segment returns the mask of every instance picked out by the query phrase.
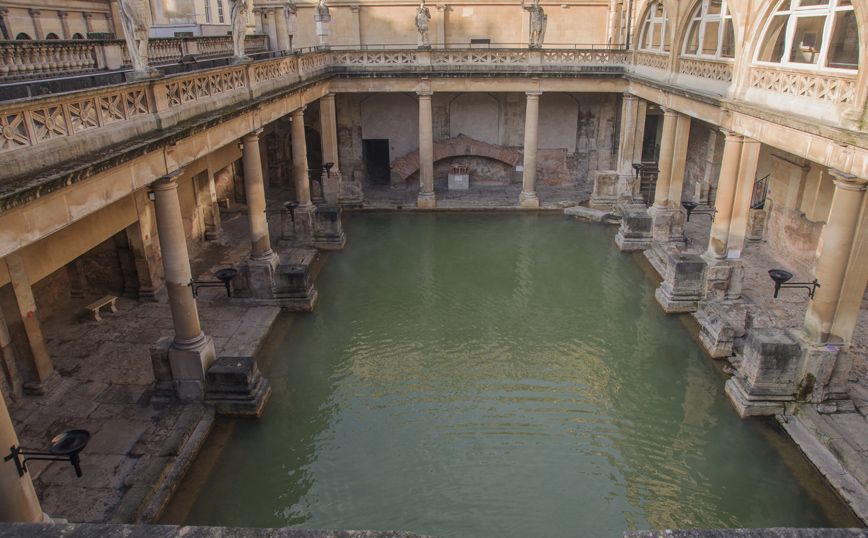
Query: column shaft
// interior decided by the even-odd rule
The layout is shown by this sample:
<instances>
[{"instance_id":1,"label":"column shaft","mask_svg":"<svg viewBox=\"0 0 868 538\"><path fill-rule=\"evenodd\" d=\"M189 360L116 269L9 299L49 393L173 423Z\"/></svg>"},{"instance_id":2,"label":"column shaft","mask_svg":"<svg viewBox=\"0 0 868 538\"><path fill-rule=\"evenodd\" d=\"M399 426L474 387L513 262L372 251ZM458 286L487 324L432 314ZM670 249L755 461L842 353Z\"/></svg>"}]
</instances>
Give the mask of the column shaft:
<instances>
[{"instance_id":1,"label":"column shaft","mask_svg":"<svg viewBox=\"0 0 868 538\"><path fill-rule=\"evenodd\" d=\"M275 10L273 19L275 30L277 45L277 50L282 51L289 50L289 37L287 33L287 26L285 14L283 9L281 8Z\"/></svg>"},{"instance_id":2,"label":"column shaft","mask_svg":"<svg viewBox=\"0 0 868 538\"><path fill-rule=\"evenodd\" d=\"M434 157L433 146L432 101L432 92L417 92L419 99L419 136L420 190L417 201L417 206L421 208L433 208L436 204L434 189L433 166Z\"/></svg>"},{"instance_id":3,"label":"column shaft","mask_svg":"<svg viewBox=\"0 0 868 538\"><path fill-rule=\"evenodd\" d=\"M638 103L633 148L633 155L632 162L642 162L642 157L645 125L647 114L647 108L648 102L642 99L638 99ZM632 166L629 173L633 173Z\"/></svg>"},{"instance_id":4,"label":"column shaft","mask_svg":"<svg viewBox=\"0 0 868 538\"><path fill-rule=\"evenodd\" d=\"M718 183L718 188L715 203L716 214L711 229L707 254L716 259L725 259L727 255L727 245L738 176L738 172L744 138L730 131L725 131L726 138Z\"/></svg>"},{"instance_id":5,"label":"column shaft","mask_svg":"<svg viewBox=\"0 0 868 538\"><path fill-rule=\"evenodd\" d=\"M269 50L279 50L276 22L275 13L275 9L263 9L263 23L269 39Z\"/></svg>"},{"instance_id":6,"label":"column shaft","mask_svg":"<svg viewBox=\"0 0 868 538\"><path fill-rule=\"evenodd\" d=\"M655 193L654 207L660 210L664 210L668 208L668 203L669 189L672 171L673 161L673 154L676 141L675 141L678 113L670 109L665 109L660 153L658 166L659 170Z\"/></svg>"},{"instance_id":7,"label":"column shaft","mask_svg":"<svg viewBox=\"0 0 868 538\"><path fill-rule=\"evenodd\" d=\"M323 158L324 162L331 162L335 164L334 170L338 170L338 149L335 106L335 95L331 93L324 96L320 99L320 119L322 132L322 144Z\"/></svg>"},{"instance_id":8,"label":"column shaft","mask_svg":"<svg viewBox=\"0 0 868 538\"><path fill-rule=\"evenodd\" d=\"M307 170L308 166L304 125L304 109L302 108L291 112L291 139L293 158L293 174L297 201L300 205L309 207L311 204L309 178Z\"/></svg>"},{"instance_id":9,"label":"column shaft","mask_svg":"<svg viewBox=\"0 0 868 538\"><path fill-rule=\"evenodd\" d=\"M0 522L43 523L43 514L29 473L19 476L15 465L11 462L4 462L0 458L0 503ZM12 446L19 446L19 442L4 400L0 395L0 444L6 456Z\"/></svg>"},{"instance_id":10,"label":"column shaft","mask_svg":"<svg viewBox=\"0 0 868 538\"><path fill-rule=\"evenodd\" d=\"M195 347L204 337L200 326L197 305L190 286L191 272L177 187L175 179L184 170L179 170L173 175L165 176L153 183L151 187L155 194L155 209L158 234L170 307L172 314L175 336L175 346L180 349Z\"/></svg>"},{"instance_id":11,"label":"column shaft","mask_svg":"<svg viewBox=\"0 0 868 538\"><path fill-rule=\"evenodd\" d=\"M867 181L838 172L830 171L836 178L835 183L836 187L823 237L822 249L819 257L815 275L820 285L808 307L803 331L808 340L817 343L827 343L831 334L834 317L840 298L862 205Z\"/></svg>"},{"instance_id":12,"label":"column shaft","mask_svg":"<svg viewBox=\"0 0 868 538\"><path fill-rule=\"evenodd\" d=\"M38 313L30 282L23 259L19 250L6 256L6 262L14 293L28 341L37 377L34 388L35 392L40 393L44 392L44 385L51 381L56 375L50 355L45 345Z\"/></svg>"},{"instance_id":13,"label":"column shaft","mask_svg":"<svg viewBox=\"0 0 868 538\"><path fill-rule=\"evenodd\" d=\"M619 140L618 173L622 176L633 176L633 166L636 141L636 135L638 108L639 99L635 96L625 92L622 97L622 106L620 132Z\"/></svg>"},{"instance_id":14,"label":"column shaft","mask_svg":"<svg viewBox=\"0 0 868 538\"><path fill-rule=\"evenodd\" d=\"M524 166L522 191L520 195L520 207L539 207L539 199L535 189L536 184L538 140L539 106L540 97L542 92L526 92L526 115L524 139Z\"/></svg>"},{"instance_id":15,"label":"column shaft","mask_svg":"<svg viewBox=\"0 0 868 538\"><path fill-rule=\"evenodd\" d=\"M251 257L255 259L271 258L272 254L267 221L265 210L266 204L259 140L262 128L242 137L242 151L245 189L247 200L252 249Z\"/></svg>"},{"instance_id":16,"label":"column shaft","mask_svg":"<svg viewBox=\"0 0 868 538\"><path fill-rule=\"evenodd\" d=\"M683 182L686 165L686 159L691 118L685 115L679 115L676 122L675 143L673 150L673 155L668 198L668 208L671 210L680 211L682 198Z\"/></svg>"},{"instance_id":17,"label":"column shaft","mask_svg":"<svg viewBox=\"0 0 868 538\"><path fill-rule=\"evenodd\" d=\"M734 258L740 258L745 241L750 205L756 173L761 144L757 141L750 139L745 139L743 143L739 167L737 184L733 202L733 209L727 243L727 257Z\"/></svg>"}]
</instances>

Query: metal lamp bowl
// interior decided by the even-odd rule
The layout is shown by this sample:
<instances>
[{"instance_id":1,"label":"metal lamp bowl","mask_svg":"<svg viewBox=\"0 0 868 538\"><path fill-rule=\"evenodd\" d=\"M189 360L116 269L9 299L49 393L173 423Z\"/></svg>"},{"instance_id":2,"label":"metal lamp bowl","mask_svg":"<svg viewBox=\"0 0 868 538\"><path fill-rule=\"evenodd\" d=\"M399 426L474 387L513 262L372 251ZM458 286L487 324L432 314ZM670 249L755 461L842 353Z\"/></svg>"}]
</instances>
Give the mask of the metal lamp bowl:
<instances>
[{"instance_id":1,"label":"metal lamp bowl","mask_svg":"<svg viewBox=\"0 0 868 538\"><path fill-rule=\"evenodd\" d=\"M224 283L227 283L233 278L237 275L238 271L233 268L225 268L219 270L214 273L214 277Z\"/></svg>"},{"instance_id":2,"label":"metal lamp bowl","mask_svg":"<svg viewBox=\"0 0 868 538\"><path fill-rule=\"evenodd\" d=\"M327 163L323 163L322 166L325 170L329 171L334 165L334 163L330 162L325 162Z\"/></svg>"},{"instance_id":3,"label":"metal lamp bowl","mask_svg":"<svg viewBox=\"0 0 868 538\"><path fill-rule=\"evenodd\" d=\"M692 211L697 208L699 204L697 202L689 201L684 201L680 204L689 212Z\"/></svg>"},{"instance_id":4,"label":"metal lamp bowl","mask_svg":"<svg viewBox=\"0 0 868 538\"><path fill-rule=\"evenodd\" d=\"M283 204L286 209L290 211L292 211L298 207L299 206L299 202L295 201L288 201Z\"/></svg>"},{"instance_id":5,"label":"metal lamp bowl","mask_svg":"<svg viewBox=\"0 0 868 538\"><path fill-rule=\"evenodd\" d=\"M787 271L778 269L773 269L768 271L769 275L775 283L780 284L784 283L788 281L793 278L793 274Z\"/></svg>"},{"instance_id":6,"label":"metal lamp bowl","mask_svg":"<svg viewBox=\"0 0 868 538\"><path fill-rule=\"evenodd\" d=\"M71 430L58 435L52 439L48 446L48 450L53 454L67 456L77 454L83 450L89 441L91 435L87 430Z\"/></svg>"}]
</instances>

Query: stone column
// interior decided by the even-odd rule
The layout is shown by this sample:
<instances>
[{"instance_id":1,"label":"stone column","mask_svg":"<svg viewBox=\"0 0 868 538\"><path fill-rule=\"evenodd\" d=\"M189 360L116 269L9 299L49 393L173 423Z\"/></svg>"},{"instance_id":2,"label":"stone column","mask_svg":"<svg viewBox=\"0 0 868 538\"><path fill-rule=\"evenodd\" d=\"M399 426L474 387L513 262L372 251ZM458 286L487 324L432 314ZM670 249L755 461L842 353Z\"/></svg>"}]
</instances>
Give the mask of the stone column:
<instances>
[{"instance_id":1,"label":"stone column","mask_svg":"<svg viewBox=\"0 0 868 538\"><path fill-rule=\"evenodd\" d=\"M618 174L632 181L634 171L632 167L634 160L635 150L638 106L639 100L636 96L625 92L622 96L622 106L619 145L618 164Z\"/></svg>"},{"instance_id":2,"label":"stone column","mask_svg":"<svg viewBox=\"0 0 868 538\"><path fill-rule=\"evenodd\" d=\"M648 102L642 99L638 99L637 112L635 126L633 158L633 162L642 162L642 156L644 137L645 124L647 116L647 108ZM638 193L638 183L636 186L636 193ZM632 173L632 168L630 172Z\"/></svg>"},{"instance_id":3,"label":"stone column","mask_svg":"<svg viewBox=\"0 0 868 538\"><path fill-rule=\"evenodd\" d=\"M539 208L539 199L535 189L536 183L539 115L539 102L542 92L531 91L526 93L526 116L524 138L524 165L522 190L520 194L520 207Z\"/></svg>"},{"instance_id":4,"label":"stone column","mask_svg":"<svg viewBox=\"0 0 868 538\"><path fill-rule=\"evenodd\" d=\"M266 34L266 25L264 20L264 16L263 9L258 7L251 10L254 16L255 30L257 34Z\"/></svg>"},{"instance_id":5,"label":"stone column","mask_svg":"<svg viewBox=\"0 0 868 538\"><path fill-rule=\"evenodd\" d=\"M92 17L92 13L86 12L82 12L82 16L84 20L86 28L86 32L89 33L93 32Z\"/></svg>"},{"instance_id":6,"label":"stone column","mask_svg":"<svg viewBox=\"0 0 868 538\"><path fill-rule=\"evenodd\" d=\"M264 7L262 15L263 19L263 25L267 27L265 28L269 41L269 50L282 50L279 48L278 31L275 15L275 9L272 8L266 9Z\"/></svg>"},{"instance_id":7,"label":"stone column","mask_svg":"<svg viewBox=\"0 0 868 538\"><path fill-rule=\"evenodd\" d=\"M291 112L291 140L293 159L293 174L296 196L299 206L295 211L295 237L300 241L308 241L312 236L312 212L315 206L311 203L309 178L307 170L308 166L304 125L304 107Z\"/></svg>"},{"instance_id":8,"label":"stone column","mask_svg":"<svg viewBox=\"0 0 868 538\"><path fill-rule=\"evenodd\" d=\"M744 138L740 135L730 131L724 131L725 137L725 143L715 203L716 215L712 224L707 252L707 257L717 260L724 260L727 256L727 247L729 231L738 176L738 172Z\"/></svg>"},{"instance_id":9,"label":"stone column","mask_svg":"<svg viewBox=\"0 0 868 538\"><path fill-rule=\"evenodd\" d=\"M675 143L673 150L671 172L669 183L669 193L667 196L669 210L680 213L681 207L684 174L686 167L686 159L691 119L688 115L679 115L676 122Z\"/></svg>"},{"instance_id":10,"label":"stone column","mask_svg":"<svg viewBox=\"0 0 868 538\"><path fill-rule=\"evenodd\" d=\"M118 7L117 2L110 2L111 13L107 13L104 15L106 20L107 26L110 33L117 35L116 29L120 23L120 16Z\"/></svg>"},{"instance_id":11,"label":"stone column","mask_svg":"<svg viewBox=\"0 0 868 538\"><path fill-rule=\"evenodd\" d=\"M36 394L43 394L49 390L52 383L59 377L53 366L50 355L45 345L38 313L28 274L19 250L5 257L10 278L32 358L36 379L25 384L25 391Z\"/></svg>"},{"instance_id":12,"label":"stone column","mask_svg":"<svg viewBox=\"0 0 868 538\"><path fill-rule=\"evenodd\" d=\"M161 266L157 258L157 246L154 232L152 228L154 220L154 205L148 200L145 190L143 189L136 192L134 197L138 217L138 221L126 229L127 238L136 270L138 281L138 299L142 301L156 301L160 293L164 288Z\"/></svg>"},{"instance_id":13,"label":"stone column","mask_svg":"<svg viewBox=\"0 0 868 538\"><path fill-rule=\"evenodd\" d=\"M417 208L436 208L436 201L434 191L433 164L434 160L433 141L432 106L431 100L433 92L427 91L417 92L419 99L419 136L420 192L417 199Z\"/></svg>"},{"instance_id":14,"label":"stone column","mask_svg":"<svg viewBox=\"0 0 868 538\"><path fill-rule=\"evenodd\" d=\"M287 31L287 27L285 14L283 8L274 9L274 17L272 18L275 28L277 51L285 51L290 49L289 38Z\"/></svg>"},{"instance_id":15,"label":"stone column","mask_svg":"<svg viewBox=\"0 0 868 538\"><path fill-rule=\"evenodd\" d=\"M66 40L71 39L71 35L69 27L68 18L68 12L64 11L57 11L57 14L60 20L62 28L62 39Z\"/></svg>"},{"instance_id":16,"label":"stone column","mask_svg":"<svg viewBox=\"0 0 868 538\"><path fill-rule=\"evenodd\" d=\"M669 204L668 200L670 183L672 172L674 147L676 142L676 125L679 114L675 111L668 108L664 108L664 118L660 153L658 165L659 171L656 187L654 203L653 209L660 211L668 209Z\"/></svg>"},{"instance_id":17,"label":"stone column","mask_svg":"<svg viewBox=\"0 0 868 538\"><path fill-rule=\"evenodd\" d=\"M449 10L448 6L440 4L435 6L437 15L436 18L437 31L436 38L437 40L435 44L445 47L446 40L445 36L446 20L446 15Z\"/></svg>"},{"instance_id":18,"label":"stone column","mask_svg":"<svg viewBox=\"0 0 868 538\"><path fill-rule=\"evenodd\" d=\"M248 289L251 297L265 299L274 298L274 276L279 264L279 258L271 248L267 217L265 211L266 203L259 138L264 129L258 129L243 137L241 145L245 187L252 247L250 258L243 264L243 271L246 276Z\"/></svg>"},{"instance_id":19,"label":"stone column","mask_svg":"<svg viewBox=\"0 0 868 538\"><path fill-rule=\"evenodd\" d=\"M31 9L27 9L30 16L31 16L34 27L36 40L44 40L45 38L44 33L40 19L41 13L38 9Z\"/></svg>"},{"instance_id":20,"label":"stone column","mask_svg":"<svg viewBox=\"0 0 868 538\"><path fill-rule=\"evenodd\" d=\"M151 188L155 194L155 213L165 278L175 335L172 343L168 350L168 358L176 391L179 398L186 401L203 400L205 391L204 380L206 371L215 358L215 352L212 340L201 331L197 306L190 284L192 278L182 216L175 178L184 172L182 168L152 183Z\"/></svg>"},{"instance_id":21,"label":"stone column","mask_svg":"<svg viewBox=\"0 0 868 538\"><path fill-rule=\"evenodd\" d=\"M821 286L816 289L814 298L809 304L803 328L803 334L806 340L814 344L822 344L830 342L835 314L840 298L859 218L867 182L863 179L830 169L835 178L835 191L823 237L822 249L818 261L815 276Z\"/></svg>"},{"instance_id":22,"label":"stone column","mask_svg":"<svg viewBox=\"0 0 868 538\"><path fill-rule=\"evenodd\" d=\"M739 259L744 245L747 229L750 206L761 144L757 140L745 139L742 146L741 158L739 163L738 180L735 193L730 228L727 243L727 259Z\"/></svg>"},{"instance_id":23,"label":"stone column","mask_svg":"<svg viewBox=\"0 0 868 538\"><path fill-rule=\"evenodd\" d=\"M0 458L0 514L0 522L42 523L46 518L41 509L40 504L33 486L29 472L20 477L13 462L4 462ZM0 445L3 449L3 456L7 455L11 446L19 446L19 442L16 434L7 408L4 399L0 395Z\"/></svg>"},{"instance_id":24,"label":"stone column","mask_svg":"<svg viewBox=\"0 0 868 538\"><path fill-rule=\"evenodd\" d=\"M341 177L339 163L337 133L335 103L335 93L330 93L320 98L320 121L322 133L321 140L322 146L323 162L330 162L334 165L328 174L324 169L322 176L323 196L327 203L331 205L337 204Z\"/></svg>"},{"instance_id":25,"label":"stone column","mask_svg":"<svg viewBox=\"0 0 868 538\"><path fill-rule=\"evenodd\" d=\"M352 30L353 42L352 44L360 46L362 45L361 25L360 20L360 5L350 5L351 14Z\"/></svg>"}]
</instances>

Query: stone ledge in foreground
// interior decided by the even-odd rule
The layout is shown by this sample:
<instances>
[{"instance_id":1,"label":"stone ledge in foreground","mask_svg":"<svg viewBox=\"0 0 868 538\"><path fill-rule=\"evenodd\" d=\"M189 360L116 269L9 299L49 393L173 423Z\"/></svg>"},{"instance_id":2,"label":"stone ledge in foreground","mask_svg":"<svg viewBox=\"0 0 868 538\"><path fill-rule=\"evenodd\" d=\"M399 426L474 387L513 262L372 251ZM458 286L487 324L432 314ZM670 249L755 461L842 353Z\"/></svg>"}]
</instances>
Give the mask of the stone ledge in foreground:
<instances>
[{"instance_id":1,"label":"stone ledge in foreground","mask_svg":"<svg viewBox=\"0 0 868 538\"><path fill-rule=\"evenodd\" d=\"M0 538L164 538L294 538L432 538L427 536L395 531L355 531L248 528L145 525L81 524L0 523Z\"/></svg>"}]
</instances>

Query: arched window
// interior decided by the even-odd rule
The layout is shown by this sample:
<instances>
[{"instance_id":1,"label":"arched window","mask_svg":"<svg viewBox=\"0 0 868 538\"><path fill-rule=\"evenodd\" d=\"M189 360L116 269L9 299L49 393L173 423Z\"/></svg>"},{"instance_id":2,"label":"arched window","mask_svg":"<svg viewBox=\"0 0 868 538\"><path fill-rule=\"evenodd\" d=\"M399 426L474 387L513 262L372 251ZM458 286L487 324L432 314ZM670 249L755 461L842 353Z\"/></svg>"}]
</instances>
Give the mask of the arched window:
<instances>
[{"instance_id":1,"label":"arched window","mask_svg":"<svg viewBox=\"0 0 868 538\"><path fill-rule=\"evenodd\" d=\"M651 5L648 10L642 26L642 31L639 43L639 49L648 51L659 52L668 52L670 49L670 37L667 31L667 15L665 9L661 3L658 2Z\"/></svg>"},{"instance_id":2,"label":"arched window","mask_svg":"<svg viewBox=\"0 0 868 538\"><path fill-rule=\"evenodd\" d=\"M22 33L17 34L15 39L18 40L31 40L31 37L27 34L22 32Z\"/></svg>"},{"instance_id":3,"label":"arched window","mask_svg":"<svg viewBox=\"0 0 868 538\"><path fill-rule=\"evenodd\" d=\"M84 36L80 33L74 33L72 37L72 39L80 40L84 39Z\"/></svg>"},{"instance_id":4,"label":"arched window","mask_svg":"<svg viewBox=\"0 0 868 538\"><path fill-rule=\"evenodd\" d=\"M803 68L821 69L825 68L857 70L859 61L859 40L855 14L851 0L782 0L765 29L754 61L780 64Z\"/></svg>"},{"instance_id":5,"label":"arched window","mask_svg":"<svg viewBox=\"0 0 868 538\"><path fill-rule=\"evenodd\" d=\"M732 19L725 1L721 0L702 0L693 13L687 31L683 51L683 55L689 55L716 58L734 58L734 31Z\"/></svg>"},{"instance_id":6,"label":"arched window","mask_svg":"<svg viewBox=\"0 0 868 538\"><path fill-rule=\"evenodd\" d=\"M59 38L57 34L53 33L48 33L45 38L45 39L50 40L58 40Z\"/></svg>"}]
</instances>

